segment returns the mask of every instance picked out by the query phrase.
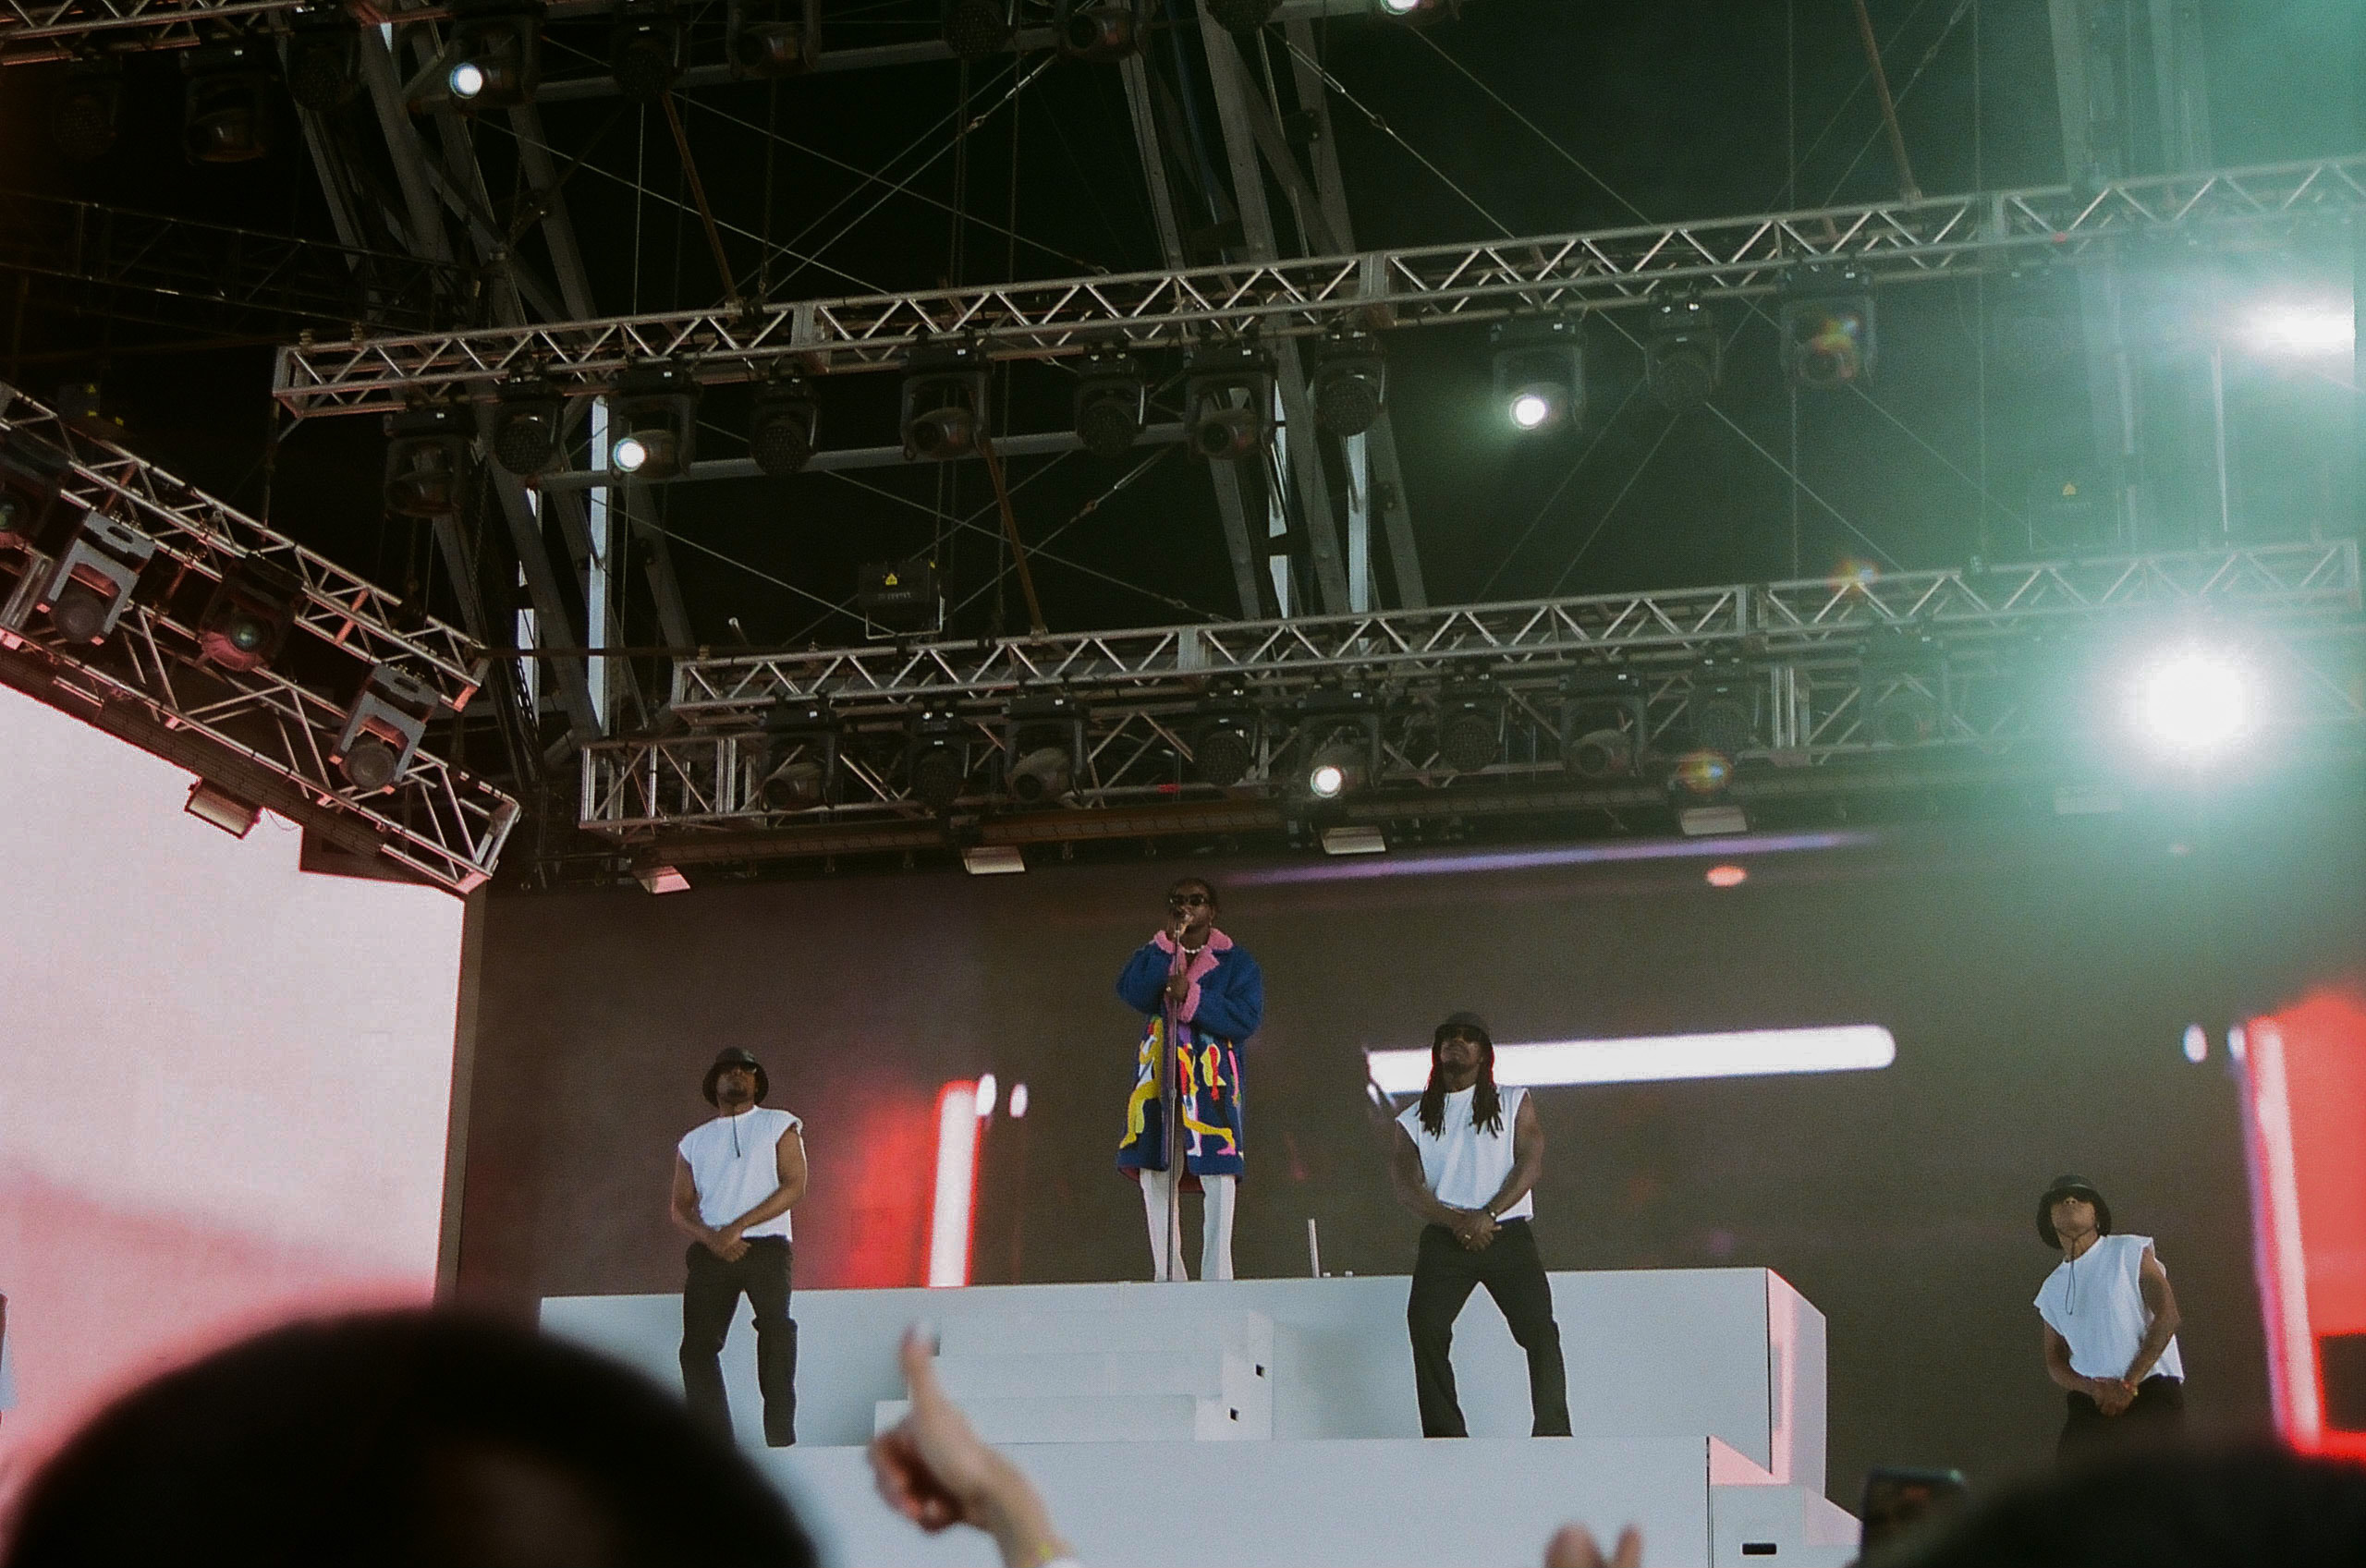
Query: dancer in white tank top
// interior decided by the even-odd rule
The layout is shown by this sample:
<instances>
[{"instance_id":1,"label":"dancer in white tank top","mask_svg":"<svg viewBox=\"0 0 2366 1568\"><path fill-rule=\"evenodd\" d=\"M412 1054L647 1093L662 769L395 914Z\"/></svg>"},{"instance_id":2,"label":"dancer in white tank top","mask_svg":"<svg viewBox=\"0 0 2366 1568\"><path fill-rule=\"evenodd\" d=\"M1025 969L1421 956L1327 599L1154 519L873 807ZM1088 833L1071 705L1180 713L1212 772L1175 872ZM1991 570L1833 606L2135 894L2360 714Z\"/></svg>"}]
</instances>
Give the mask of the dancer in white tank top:
<instances>
[{"instance_id":1,"label":"dancer in white tank top","mask_svg":"<svg viewBox=\"0 0 2366 1568\"><path fill-rule=\"evenodd\" d=\"M2037 1295L2048 1377L2066 1392L2067 1419L2057 1444L2057 1457L2066 1461L2110 1448L2175 1440L2183 1430L2183 1365L2176 1336L2180 1316L2167 1275L2149 1236L2115 1234L2110 1208L2099 1190L2082 1176L2058 1176L2040 1199L2036 1222L2041 1240L2066 1255Z\"/></svg>"}]
</instances>

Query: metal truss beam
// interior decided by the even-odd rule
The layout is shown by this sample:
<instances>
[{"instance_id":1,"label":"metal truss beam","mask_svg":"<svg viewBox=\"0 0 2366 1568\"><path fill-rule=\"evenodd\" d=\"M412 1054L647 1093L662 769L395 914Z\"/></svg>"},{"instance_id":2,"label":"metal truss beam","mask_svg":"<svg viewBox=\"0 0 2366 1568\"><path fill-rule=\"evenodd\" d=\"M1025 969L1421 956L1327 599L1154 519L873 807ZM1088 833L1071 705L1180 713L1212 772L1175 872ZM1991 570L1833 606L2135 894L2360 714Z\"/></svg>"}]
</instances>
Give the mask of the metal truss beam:
<instances>
[{"instance_id":1,"label":"metal truss beam","mask_svg":"<svg viewBox=\"0 0 2366 1568\"><path fill-rule=\"evenodd\" d=\"M32 630L30 614L53 559L30 543L0 553L0 644L9 651L9 682L207 776L249 802L345 823L340 840L385 856L433 884L465 893L491 874L517 813L517 803L421 745L406 772L390 787L371 794L355 789L330 762L355 695L375 665L391 663L437 693L446 712L464 709L488 667L482 649L455 627L403 614L395 597L108 442L71 427L42 405L0 383L0 442L57 466L61 505L101 513L147 538L157 556L106 643L74 645ZM291 643L269 664L250 672L230 672L201 655L195 624L215 582L255 563L273 566L297 591Z\"/></svg>"},{"instance_id":2,"label":"metal truss beam","mask_svg":"<svg viewBox=\"0 0 2366 1568\"><path fill-rule=\"evenodd\" d=\"M2067 261L2091 257L2131 237L2199 237L2342 219L2366 210L2366 154L2265 167L2128 179L2091 190L2056 187L1462 245L771 305L750 312L698 310L282 347L274 369L274 395L296 416L390 409L417 395L484 395L510 369L538 360L579 395L604 389L626 364L655 356L687 359L710 381L747 379L785 359L813 374L895 367L922 340L956 336L997 358L1049 358L1123 340L1138 347L1177 346L1211 332L1257 332L1268 337L1314 334L1345 322L1404 327L1487 321L1516 313L1634 306L1674 295L1750 296L1774 292L1787 271L1807 261L1851 261L1878 284L1950 277L2043 256Z\"/></svg>"},{"instance_id":3,"label":"metal truss beam","mask_svg":"<svg viewBox=\"0 0 2366 1568\"><path fill-rule=\"evenodd\" d=\"M819 699L843 707L998 699L1034 687L1193 688L1231 678L1300 687L1349 676L1436 679L1484 675L1498 678L1623 660L1689 661L1707 655L1790 653L1835 646L1851 650L1871 637L1904 630L1957 639L2028 634L2066 621L2144 611L2202 611L2334 617L2359 613L2361 577L2355 540L2187 553L1669 590L1288 620L766 654L686 661L677 666L673 711L692 724L751 724L775 703Z\"/></svg>"},{"instance_id":4,"label":"metal truss beam","mask_svg":"<svg viewBox=\"0 0 2366 1568\"><path fill-rule=\"evenodd\" d=\"M1750 738L1729 755L1749 767L1735 783L1736 799L1856 788L1866 768L1926 775L2027 763L2058 773L2078 764L2055 713L2086 667L2064 650L2140 626L2207 614L2241 646L2275 698L2275 730L2366 729L2366 643L2355 541L1843 580L1749 585L1650 594L965 645L948 644L694 662L679 668L675 711L690 727L667 736L606 742L585 751L579 825L630 842L677 833L943 831L899 777L910 722L922 711L963 715L967 804L992 842L1223 830L1144 826L1136 815L1231 809L1281 819L1308 752L1350 730L1372 748L1370 790L1344 803L1351 819L1440 811L1467 815L1665 802L1669 762L1700 741L1706 702L1723 704ZM1010 817L1004 770L1018 740L1010 700L1032 689L1068 694L1086 716L1075 790L1062 811ZM1495 761L1457 772L1438 753L1442 692L1480 692L1500 716ZM774 702L826 703L835 792L825 802L787 799L767 784L822 758L811 735L763 727ZM1194 783L1189 761L1201 723L1227 711L1252 724L1256 760L1242 786ZM1615 729L1637 759L1627 778L1572 779L1568 754L1579 735Z\"/></svg>"}]
</instances>

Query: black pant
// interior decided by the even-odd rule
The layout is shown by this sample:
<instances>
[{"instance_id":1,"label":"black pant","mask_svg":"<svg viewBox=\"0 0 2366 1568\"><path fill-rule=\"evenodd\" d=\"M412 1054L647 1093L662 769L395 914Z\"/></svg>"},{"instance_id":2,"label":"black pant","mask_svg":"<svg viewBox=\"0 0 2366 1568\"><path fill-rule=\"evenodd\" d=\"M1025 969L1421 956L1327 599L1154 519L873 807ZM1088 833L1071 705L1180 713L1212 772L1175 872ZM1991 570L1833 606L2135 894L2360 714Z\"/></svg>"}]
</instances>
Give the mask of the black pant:
<instances>
[{"instance_id":1,"label":"black pant","mask_svg":"<svg viewBox=\"0 0 2366 1568\"><path fill-rule=\"evenodd\" d=\"M2067 1417L2057 1445L2057 1459L2067 1464L2128 1448L2174 1441L2183 1434L2184 1408L2181 1380L2156 1374L2140 1380L2133 1402L2117 1416L2105 1416L2092 1396L2077 1392L2067 1392Z\"/></svg>"},{"instance_id":2,"label":"black pant","mask_svg":"<svg viewBox=\"0 0 2366 1568\"><path fill-rule=\"evenodd\" d=\"M1528 1353L1534 1436L1567 1436L1570 1432L1564 1365L1549 1286L1529 1222L1517 1220L1502 1223L1489 1247L1474 1253L1462 1247L1446 1226L1432 1224L1423 1229L1407 1310L1424 1437L1467 1437L1449 1355L1454 1324L1474 1287L1483 1284L1506 1319L1516 1342Z\"/></svg>"},{"instance_id":3,"label":"black pant","mask_svg":"<svg viewBox=\"0 0 2366 1568\"><path fill-rule=\"evenodd\" d=\"M729 1443L733 1427L719 1357L742 1292L754 1308L758 1380L762 1398L765 1441L774 1447L794 1443L797 1324L788 1315L793 1252L787 1237L770 1236L749 1239L746 1253L736 1262L726 1262L702 1245L693 1243L686 1254L688 1271L683 1295L683 1335L679 1354L686 1402L692 1418Z\"/></svg>"}]
</instances>

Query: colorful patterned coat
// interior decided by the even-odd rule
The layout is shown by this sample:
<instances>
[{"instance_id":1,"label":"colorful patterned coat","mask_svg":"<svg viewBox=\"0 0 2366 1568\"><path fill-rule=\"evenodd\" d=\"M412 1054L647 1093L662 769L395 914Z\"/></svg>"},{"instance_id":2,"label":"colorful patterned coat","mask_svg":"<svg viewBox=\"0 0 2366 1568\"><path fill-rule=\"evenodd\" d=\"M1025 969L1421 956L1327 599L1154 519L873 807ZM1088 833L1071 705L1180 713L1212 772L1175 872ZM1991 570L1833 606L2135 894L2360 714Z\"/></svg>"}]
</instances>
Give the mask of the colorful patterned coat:
<instances>
[{"instance_id":1,"label":"colorful patterned coat","mask_svg":"<svg viewBox=\"0 0 2366 1568\"><path fill-rule=\"evenodd\" d=\"M1180 1030L1179 1071L1187 1178L1239 1174L1243 1172L1240 1048L1261 1025L1263 1003L1262 975L1254 959L1220 931L1212 930L1205 948L1189 963L1188 992L1176 1010ZM1166 1134L1158 1088L1158 1067L1165 1025L1163 995L1177 947L1163 930L1133 954L1117 980L1117 993L1147 1019L1139 1049L1136 1084L1127 1104L1126 1129L1117 1152L1117 1166L1124 1172L1167 1167Z\"/></svg>"}]
</instances>

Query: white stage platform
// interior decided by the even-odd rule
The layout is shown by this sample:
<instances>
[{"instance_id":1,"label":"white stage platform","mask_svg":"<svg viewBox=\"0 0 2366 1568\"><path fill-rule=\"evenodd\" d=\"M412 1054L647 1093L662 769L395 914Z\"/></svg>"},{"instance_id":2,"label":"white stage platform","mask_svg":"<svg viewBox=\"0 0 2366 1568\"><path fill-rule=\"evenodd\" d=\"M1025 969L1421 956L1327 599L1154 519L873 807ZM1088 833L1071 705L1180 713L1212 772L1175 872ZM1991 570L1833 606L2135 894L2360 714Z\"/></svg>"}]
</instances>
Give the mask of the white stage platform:
<instances>
[{"instance_id":1,"label":"white stage platform","mask_svg":"<svg viewBox=\"0 0 2366 1568\"><path fill-rule=\"evenodd\" d=\"M1578 1519L1606 1538L1629 1521L1643 1526L1651 1564L1840 1564L1854 1557L1855 1521L1823 1500L1823 1318L1771 1271L1740 1269L1553 1274L1575 1438L1531 1440L1525 1359L1485 1294L1475 1294L1457 1328L1455 1361L1472 1441L1421 1440L1403 1314L1409 1282L1402 1277L799 1293L799 1448L762 1450L751 1333L744 1306L724 1356L739 1435L847 1565L991 1563L992 1546L973 1533L930 1540L886 1513L872 1495L860 1448L905 1396L894 1348L907 1323L933 1325L944 1378L990 1438L1014 1447L1094 1568L1153 1564L1536 1562L1553 1527ZM676 1382L677 1296L549 1298L543 1326Z\"/></svg>"}]
</instances>

